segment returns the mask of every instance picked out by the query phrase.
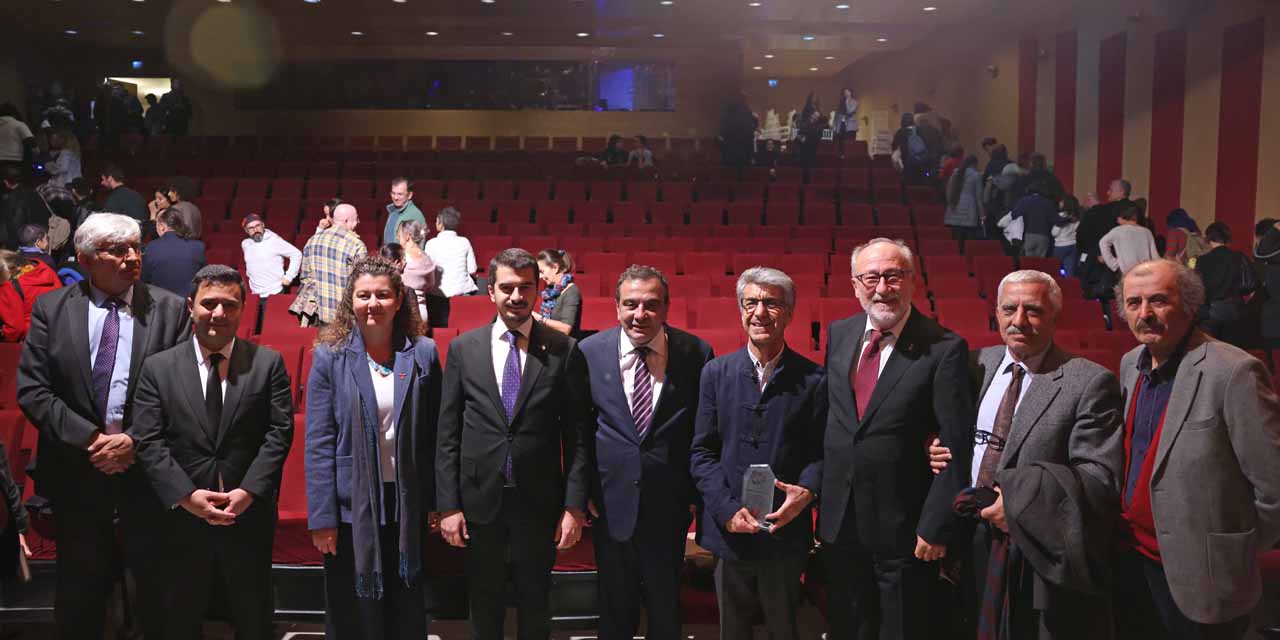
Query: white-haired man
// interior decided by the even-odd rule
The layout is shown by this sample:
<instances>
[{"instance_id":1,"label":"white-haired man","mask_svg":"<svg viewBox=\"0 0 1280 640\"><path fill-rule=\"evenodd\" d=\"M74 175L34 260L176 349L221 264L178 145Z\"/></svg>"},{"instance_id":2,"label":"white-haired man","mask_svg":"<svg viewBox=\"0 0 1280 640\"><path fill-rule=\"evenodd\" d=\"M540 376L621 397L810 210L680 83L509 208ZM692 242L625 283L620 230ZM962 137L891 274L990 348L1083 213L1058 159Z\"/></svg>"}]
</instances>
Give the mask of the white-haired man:
<instances>
[{"instance_id":1,"label":"white-haired man","mask_svg":"<svg viewBox=\"0 0 1280 640\"><path fill-rule=\"evenodd\" d=\"M851 256L854 290L865 312L831 324L826 357L829 401L821 488L819 534L824 544L830 590L829 614L833 640L869 637L914 639L928 636L927 624L939 608L930 603L929 592L938 570L932 563L943 557L955 521L951 501L968 484L971 431L974 419L966 342L912 307L914 257L902 241L878 238L856 248ZM924 449L930 433L937 433L943 444L957 453L954 463L931 481Z\"/></svg>"},{"instance_id":2,"label":"white-haired man","mask_svg":"<svg viewBox=\"0 0 1280 640\"><path fill-rule=\"evenodd\" d=\"M962 579L960 589L965 625L961 637L973 637L979 628L1001 630L1000 638L1066 638L1107 637L1111 628L1106 589L1109 582L1109 538L1119 511L1119 485L1124 455L1120 386L1115 376L1100 365L1065 352L1053 343L1063 292L1053 278L1040 271L1026 270L1009 273L998 286L996 315L1004 345L988 347L977 353L978 409L972 458L971 487L960 494L970 526L958 528ZM931 451L935 472L945 468L950 452L936 444Z\"/></svg>"},{"instance_id":3,"label":"white-haired man","mask_svg":"<svg viewBox=\"0 0 1280 640\"><path fill-rule=\"evenodd\" d=\"M125 215L102 213L90 215L74 235L77 258L88 276L85 281L38 298L18 371L18 402L40 433L35 490L53 502L58 538L55 619L61 639L103 639L106 607L118 561L115 519L119 519L125 553L124 563L133 573L137 587L138 612L144 637L160 637L166 584L157 534L164 509L135 461L134 434L129 408L144 359L188 339L188 318L184 301L172 293L140 282L142 256L139 223Z\"/></svg>"}]
</instances>

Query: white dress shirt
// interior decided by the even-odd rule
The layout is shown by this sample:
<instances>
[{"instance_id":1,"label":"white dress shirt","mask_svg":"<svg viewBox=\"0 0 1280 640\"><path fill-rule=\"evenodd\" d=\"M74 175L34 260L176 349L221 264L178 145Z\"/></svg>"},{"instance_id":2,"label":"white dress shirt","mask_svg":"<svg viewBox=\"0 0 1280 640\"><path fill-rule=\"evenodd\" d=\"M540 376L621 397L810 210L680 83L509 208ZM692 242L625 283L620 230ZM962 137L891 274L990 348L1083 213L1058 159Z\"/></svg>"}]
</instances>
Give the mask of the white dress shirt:
<instances>
[{"instance_id":1,"label":"white dress shirt","mask_svg":"<svg viewBox=\"0 0 1280 640\"><path fill-rule=\"evenodd\" d=\"M664 328L647 345L634 345L625 331L621 332L619 343L619 359L622 382L628 408L632 407L632 400L634 393L636 354L636 346L644 346L650 348L645 362L649 372L652 389L652 409L655 413L664 382L668 356L668 346L666 333Z\"/></svg>"},{"instance_id":2,"label":"white dress shirt","mask_svg":"<svg viewBox=\"0 0 1280 640\"><path fill-rule=\"evenodd\" d=\"M1005 372L1015 361L1006 347L1005 353L989 386L980 403L976 426L977 430L993 433L994 423L1004 396L1012 380L1012 371ZM1048 352L1047 348L1039 354L1027 359L1020 365L1025 371L1019 396L1015 405L1015 412L1028 391L1035 375ZM987 443L975 444L971 469L971 486L976 486L982 459L987 448Z\"/></svg>"},{"instance_id":3,"label":"white dress shirt","mask_svg":"<svg viewBox=\"0 0 1280 640\"><path fill-rule=\"evenodd\" d=\"M746 350L753 365L759 390L762 394L763 393L777 367L786 348L781 349L774 357L767 362L761 363L749 345Z\"/></svg>"},{"instance_id":4,"label":"white dress shirt","mask_svg":"<svg viewBox=\"0 0 1280 640\"><path fill-rule=\"evenodd\" d=\"M282 280L292 280L298 274L302 259L301 251L272 231L266 229L261 242L256 242L251 238L244 239L241 244L251 292L257 295L272 295L280 293L283 288ZM287 272L282 261L287 258L289 262Z\"/></svg>"},{"instance_id":5,"label":"white dress shirt","mask_svg":"<svg viewBox=\"0 0 1280 640\"><path fill-rule=\"evenodd\" d=\"M491 351L496 383L501 397L503 382L503 377L507 359L510 351L510 345L504 337L508 330L506 324L499 318L491 327ZM517 344L519 367L522 377L527 358L529 339L532 326L532 319L531 317L514 330L518 333Z\"/></svg>"},{"instance_id":6,"label":"white dress shirt","mask_svg":"<svg viewBox=\"0 0 1280 640\"><path fill-rule=\"evenodd\" d=\"M424 250L441 270L439 289L446 297L450 297L470 293L478 289L471 275L477 270L476 258L470 241L453 231L446 230L441 232L435 237L427 241Z\"/></svg>"},{"instance_id":7,"label":"white dress shirt","mask_svg":"<svg viewBox=\"0 0 1280 640\"><path fill-rule=\"evenodd\" d=\"M192 339L200 377L200 383L203 395L207 397L208 393L207 384L209 372L209 358L214 352L208 350L200 344L197 338L193 335ZM235 343L234 337L225 347L217 352L224 357L219 364L219 374L221 381L221 387L220 392L224 399L228 382L227 377L229 366L229 362Z\"/></svg>"},{"instance_id":8,"label":"white dress shirt","mask_svg":"<svg viewBox=\"0 0 1280 640\"><path fill-rule=\"evenodd\" d=\"M122 425L124 409L128 391L132 353L134 321L131 311L133 287L118 296L124 304L118 308L119 327L115 360L108 389L108 398L104 421L105 431L109 433L120 433ZM90 370L96 360L104 325L108 312L104 305L108 297L106 293L90 285L90 303L88 309L88 323L90 354Z\"/></svg>"},{"instance_id":9,"label":"white dress shirt","mask_svg":"<svg viewBox=\"0 0 1280 640\"><path fill-rule=\"evenodd\" d=\"M907 311L899 321L888 330L888 335L882 337L880 344L880 354L877 378L881 374L893 351L897 340L913 310L909 307ZM870 345L870 333L874 328L868 315L860 351L854 363L855 372L861 362L862 356Z\"/></svg>"}]
</instances>

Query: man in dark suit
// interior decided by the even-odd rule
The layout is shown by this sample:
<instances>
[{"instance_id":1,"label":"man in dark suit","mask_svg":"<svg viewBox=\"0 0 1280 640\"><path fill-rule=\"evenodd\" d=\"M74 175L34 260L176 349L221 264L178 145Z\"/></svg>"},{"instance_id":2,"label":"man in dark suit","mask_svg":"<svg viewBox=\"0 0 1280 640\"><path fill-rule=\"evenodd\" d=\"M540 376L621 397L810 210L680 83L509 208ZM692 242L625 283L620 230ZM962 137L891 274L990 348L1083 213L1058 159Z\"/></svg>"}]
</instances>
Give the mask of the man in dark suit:
<instances>
[{"instance_id":1,"label":"man in dark suit","mask_svg":"<svg viewBox=\"0 0 1280 640\"><path fill-rule=\"evenodd\" d=\"M601 640L632 639L639 626L641 607L648 605L648 637L673 639L680 636L679 582L685 543L695 497L689 462L701 369L713 356L710 346L695 336L666 325L670 291L663 275L652 267L633 265L622 272L614 292L620 326L597 333L580 344L590 372L591 404L595 420L590 490L592 512L596 518L593 539L599 573L600 631Z\"/></svg>"},{"instance_id":2,"label":"man in dark suit","mask_svg":"<svg viewBox=\"0 0 1280 640\"><path fill-rule=\"evenodd\" d=\"M499 313L496 321L453 339L446 365L438 430L436 478L442 534L451 545L468 548L466 563L472 632L480 640L502 639L508 562L517 593L518 637L522 640L546 639L550 634L550 576L557 549L569 549L580 539L587 501L587 457L584 445L589 421L585 362L574 340L531 320L533 304L537 297L538 270L535 258L525 250L507 248L490 261L488 291Z\"/></svg>"},{"instance_id":3,"label":"man in dark suit","mask_svg":"<svg viewBox=\"0 0 1280 640\"><path fill-rule=\"evenodd\" d=\"M178 210L172 207L163 210L156 220L156 229L159 237L146 245L142 281L163 288L183 297L190 297L193 276L206 264L205 247L203 241L191 239Z\"/></svg>"},{"instance_id":4,"label":"man in dark suit","mask_svg":"<svg viewBox=\"0 0 1280 640\"><path fill-rule=\"evenodd\" d=\"M952 500L967 485L973 417L966 342L912 307L914 257L903 242L877 238L855 249L852 255L853 286L865 312L831 324L826 357L829 403L820 504L819 535L824 542L830 588L829 615L833 640L878 637L885 640L923 637L932 609L927 595L938 570L931 563L943 557L953 522ZM952 465L932 479L924 449L932 432L956 454Z\"/></svg>"},{"instance_id":5,"label":"man in dark suit","mask_svg":"<svg viewBox=\"0 0 1280 640\"><path fill-rule=\"evenodd\" d=\"M142 371L134 404L134 430L138 439L137 457L161 503L170 509L162 531L171 544L163 553L182 586L172 591L165 626L167 638L198 638L215 580L224 586L236 638L269 640L273 613L270 567L279 483L293 433L293 405L289 379L281 354L236 337L246 289L238 271L224 265L209 265L195 274L189 301L194 341L185 341L148 359Z\"/></svg>"},{"instance_id":6,"label":"man in dark suit","mask_svg":"<svg viewBox=\"0 0 1280 640\"><path fill-rule=\"evenodd\" d=\"M987 347L976 354L976 382L980 388L971 477L972 486L996 491L990 505L973 503L971 526L958 527L956 556L964 559L960 589L965 621L957 636L973 638L980 626L1020 638L1071 638L1106 637L1112 632L1108 596L1111 533L1119 514L1119 482L1123 473L1124 441L1121 392L1116 376L1102 366L1060 350L1054 343L1057 318L1062 308L1062 291L1050 275L1027 269L1006 275L998 287L996 316L1005 345ZM930 449L935 469L944 469L950 454L940 446ZM1017 584L992 580L991 575L1022 576ZM1001 562L1015 571L1002 571L990 563Z\"/></svg>"},{"instance_id":7,"label":"man in dark suit","mask_svg":"<svg viewBox=\"0 0 1280 640\"><path fill-rule=\"evenodd\" d=\"M135 220L116 214L100 214L89 217L75 235L76 254L89 279L39 298L33 310L31 326L19 365L18 400L25 414L40 432L36 474L37 492L53 501L58 537L55 619L62 639L102 639L106 601L117 565L115 517L119 516L127 566L134 572L141 624L146 638L161 637L163 585L156 527L163 510L140 468L136 467L131 405L143 359L188 339L188 316L180 297L138 282L141 269L140 230Z\"/></svg>"}]
</instances>

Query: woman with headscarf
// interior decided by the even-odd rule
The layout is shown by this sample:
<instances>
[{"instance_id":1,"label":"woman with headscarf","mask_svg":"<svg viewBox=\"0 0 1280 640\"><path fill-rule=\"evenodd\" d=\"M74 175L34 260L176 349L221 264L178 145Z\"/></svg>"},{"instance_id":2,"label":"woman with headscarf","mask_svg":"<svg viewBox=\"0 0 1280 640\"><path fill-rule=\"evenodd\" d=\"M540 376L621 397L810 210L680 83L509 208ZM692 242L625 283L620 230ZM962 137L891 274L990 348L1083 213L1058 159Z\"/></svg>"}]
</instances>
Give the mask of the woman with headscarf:
<instances>
[{"instance_id":1,"label":"woman with headscarf","mask_svg":"<svg viewBox=\"0 0 1280 640\"><path fill-rule=\"evenodd\" d=\"M309 527L314 546L325 556L326 638L422 640L427 631L422 550L434 501L434 453L442 374L435 342L423 336L416 308L407 302L399 268L383 258L371 256L357 261L347 282L334 322L323 328L314 351L306 398L306 442L305 457Z\"/></svg>"}]
</instances>

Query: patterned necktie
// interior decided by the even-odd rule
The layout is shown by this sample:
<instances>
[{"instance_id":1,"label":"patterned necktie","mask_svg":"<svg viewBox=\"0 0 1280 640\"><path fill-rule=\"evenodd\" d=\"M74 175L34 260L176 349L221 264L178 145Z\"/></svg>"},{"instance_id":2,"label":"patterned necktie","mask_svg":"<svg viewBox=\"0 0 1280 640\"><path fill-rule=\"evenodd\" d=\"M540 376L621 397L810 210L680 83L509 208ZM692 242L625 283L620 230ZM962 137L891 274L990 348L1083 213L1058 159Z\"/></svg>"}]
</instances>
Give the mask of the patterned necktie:
<instances>
[{"instance_id":1,"label":"patterned necktie","mask_svg":"<svg viewBox=\"0 0 1280 640\"><path fill-rule=\"evenodd\" d=\"M222 387L222 380L220 372L220 364L225 357L219 353L209 355L209 370L206 381L205 390L205 403L209 429L207 433L211 440L216 439L221 419L223 406Z\"/></svg>"},{"instance_id":2,"label":"patterned necktie","mask_svg":"<svg viewBox=\"0 0 1280 640\"><path fill-rule=\"evenodd\" d=\"M1001 400L992 430L995 437L989 440L981 460L977 482L977 486L982 487L992 486L997 468L1004 450L1021 390L1025 369L1016 363L1011 363L1005 372L1012 371L1012 379Z\"/></svg>"},{"instance_id":3,"label":"patterned necktie","mask_svg":"<svg viewBox=\"0 0 1280 640\"><path fill-rule=\"evenodd\" d=\"M95 404L105 424L107 417L107 409L112 375L114 368L119 337L120 323L119 308L123 303L117 298L108 298L102 306L108 311L103 324L97 353L94 361L91 375ZM119 426L107 426L107 433L119 433Z\"/></svg>"},{"instance_id":4,"label":"patterned necktie","mask_svg":"<svg viewBox=\"0 0 1280 640\"><path fill-rule=\"evenodd\" d=\"M652 382L646 360L648 355L651 350L647 347L642 346L634 348L633 381L633 389L631 409L638 435L643 438L653 414L652 401L653 397Z\"/></svg>"},{"instance_id":5,"label":"patterned necktie","mask_svg":"<svg viewBox=\"0 0 1280 640\"><path fill-rule=\"evenodd\" d=\"M501 396L508 420L509 426L513 419L517 400L521 386L521 373L517 343L520 334L513 330L510 330L504 334L503 339L509 343L510 347L503 371L503 376L501 384ZM508 486L514 486L513 465L511 452L509 446L504 465L504 477Z\"/></svg>"},{"instance_id":6,"label":"patterned necktie","mask_svg":"<svg viewBox=\"0 0 1280 640\"><path fill-rule=\"evenodd\" d=\"M865 349L854 374L853 387L857 412L859 419L864 415L878 378L882 342L890 333L872 329Z\"/></svg>"}]
</instances>

